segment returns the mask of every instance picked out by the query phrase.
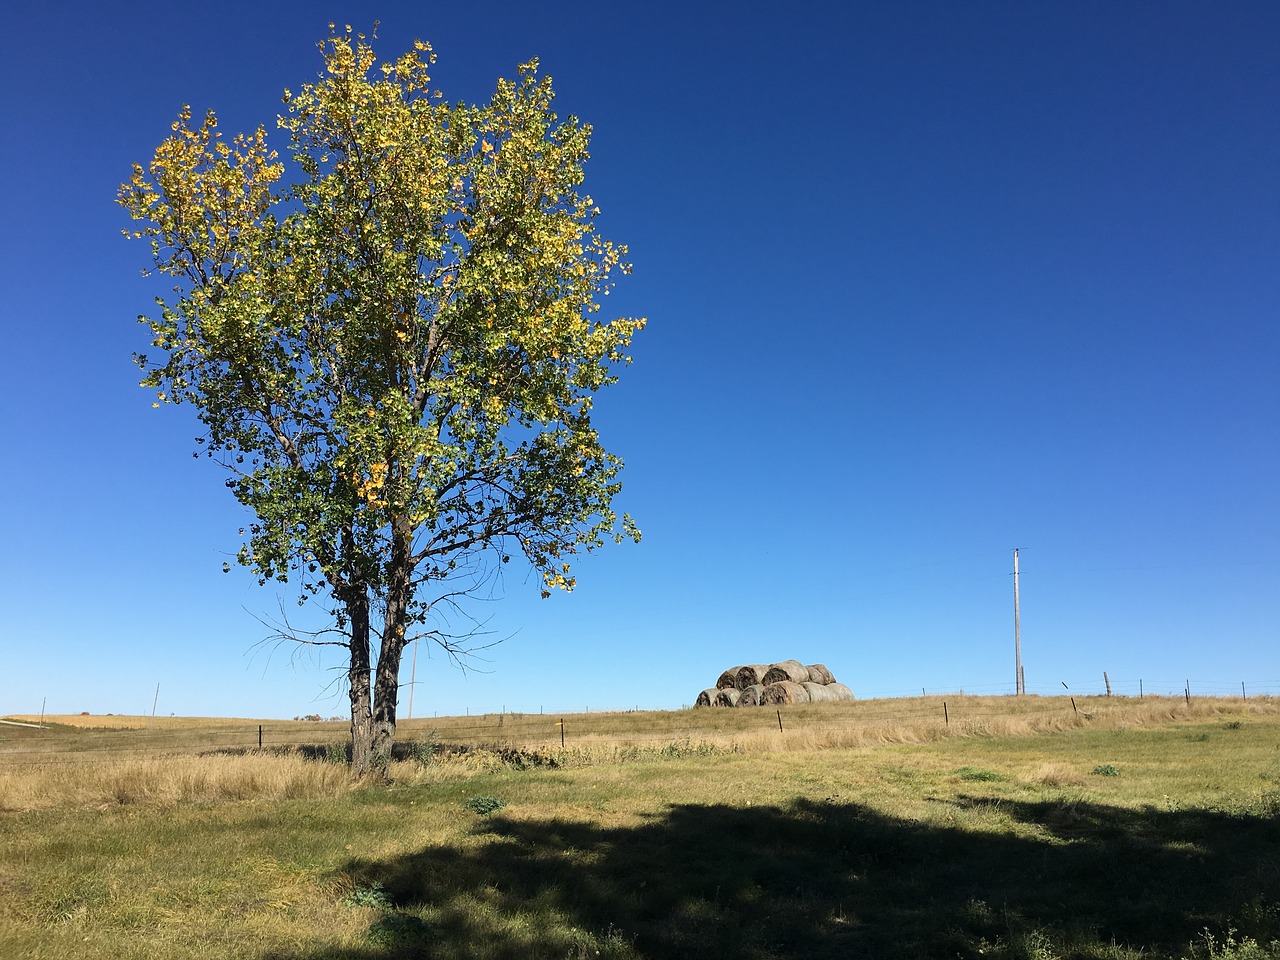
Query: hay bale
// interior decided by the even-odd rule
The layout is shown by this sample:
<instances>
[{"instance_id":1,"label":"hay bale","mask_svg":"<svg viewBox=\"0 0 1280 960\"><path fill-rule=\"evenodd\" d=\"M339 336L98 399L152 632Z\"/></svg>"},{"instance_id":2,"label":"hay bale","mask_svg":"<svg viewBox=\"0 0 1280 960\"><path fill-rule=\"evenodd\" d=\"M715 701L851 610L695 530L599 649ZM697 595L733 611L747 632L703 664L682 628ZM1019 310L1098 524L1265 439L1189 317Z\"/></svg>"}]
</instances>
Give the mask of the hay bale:
<instances>
[{"instance_id":1,"label":"hay bale","mask_svg":"<svg viewBox=\"0 0 1280 960\"><path fill-rule=\"evenodd\" d=\"M762 682L766 685L787 681L802 684L810 679L807 668L797 660L786 660L772 665L762 678Z\"/></svg>"},{"instance_id":2,"label":"hay bale","mask_svg":"<svg viewBox=\"0 0 1280 960\"><path fill-rule=\"evenodd\" d=\"M712 706L715 696L719 692L717 688L709 688L701 692L698 696L695 702L695 707L707 707Z\"/></svg>"},{"instance_id":3,"label":"hay bale","mask_svg":"<svg viewBox=\"0 0 1280 960\"><path fill-rule=\"evenodd\" d=\"M721 707L733 707L737 706L740 698L740 692L734 688L726 688L718 690L716 694L713 703L714 706Z\"/></svg>"},{"instance_id":4,"label":"hay bale","mask_svg":"<svg viewBox=\"0 0 1280 960\"><path fill-rule=\"evenodd\" d=\"M759 706L761 702L760 698L763 690L763 685L759 684L754 684L743 689L740 693L738 704L739 707L750 707Z\"/></svg>"},{"instance_id":5,"label":"hay bale","mask_svg":"<svg viewBox=\"0 0 1280 960\"><path fill-rule=\"evenodd\" d=\"M809 694L803 684L789 680L785 680L765 685L760 696L761 705L783 705L809 703Z\"/></svg>"},{"instance_id":6,"label":"hay bale","mask_svg":"<svg viewBox=\"0 0 1280 960\"><path fill-rule=\"evenodd\" d=\"M850 688L843 683L835 682L824 685L832 700L843 701L851 701L855 699L854 695Z\"/></svg>"},{"instance_id":7,"label":"hay bale","mask_svg":"<svg viewBox=\"0 0 1280 960\"><path fill-rule=\"evenodd\" d=\"M737 673L742 669L739 665L728 669L721 674L716 683L716 689L723 689L735 687L735 681Z\"/></svg>"},{"instance_id":8,"label":"hay bale","mask_svg":"<svg viewBox=\"0 0 1280 960\"><path fill-rule=\"evenodd\" d=\"M809 674L809 681L820 684L827 685L835 682L835 677L824 664L813 664L806 667Z\"/></svg>"},{"instance_id":9,"label":"hay bale","mask_svg":"<svg viewBox=\"0 0 1280 960\"><path fill-rule=\"evenodd\" d=\"M740 692L748 687L756 685L763 685L763 677L769 669L769 665L761 664L750 664L738 668L735 678L735 686Z\"/></svg>"},{"instance_id":10,"label":"hay bale","mask_svg":"<svg viewBox=\"0 0 1280 960\"><path fill-rule=\"evenodd\" d=\"M810 681L801 684L808 693L810 702L825 702L837 699L836 695L825 685Z\"/></svg>"}]
</instances>

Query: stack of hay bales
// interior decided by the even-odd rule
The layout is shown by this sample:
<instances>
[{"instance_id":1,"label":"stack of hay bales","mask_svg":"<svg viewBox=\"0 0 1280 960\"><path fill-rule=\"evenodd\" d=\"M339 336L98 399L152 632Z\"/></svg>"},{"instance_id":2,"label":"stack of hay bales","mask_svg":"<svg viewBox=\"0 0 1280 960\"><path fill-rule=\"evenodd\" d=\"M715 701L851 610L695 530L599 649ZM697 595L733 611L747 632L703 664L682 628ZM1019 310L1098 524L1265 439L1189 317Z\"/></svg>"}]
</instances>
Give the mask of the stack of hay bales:
<instances>
[{"instance_id":1,"label":"stack of hay bales","mask_svg":"<svg viewBox=\"0 0 1280 960\"><path fill-rule=\"evenodd\" d=\"M721 674L715 686L702 691L696 699L695 706L756 706L838 701L854 699L852 692L846 685L839 683L824 664L805 665L796 660L786 660L771 664L751 664L732 667Z\"/></svg>"}]
</instances>

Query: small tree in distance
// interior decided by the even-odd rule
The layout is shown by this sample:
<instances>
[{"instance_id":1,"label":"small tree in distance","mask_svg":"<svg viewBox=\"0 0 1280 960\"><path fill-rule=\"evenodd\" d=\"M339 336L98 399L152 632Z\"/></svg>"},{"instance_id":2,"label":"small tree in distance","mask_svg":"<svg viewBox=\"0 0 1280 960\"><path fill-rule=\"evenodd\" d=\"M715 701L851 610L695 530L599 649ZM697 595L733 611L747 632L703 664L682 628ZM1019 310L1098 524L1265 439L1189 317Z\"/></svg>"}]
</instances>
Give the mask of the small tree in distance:
<instances>
[{"instance_id":1,"label":"small tree in distance","mask_svg":"<svg viewBox=\"0 0 1280 960\"><path fill-rule=\"evenodd\" d=\"M212 111L197 123L186 106L147 168L137 164L117 200L141 226L126 235L149 239L155 268L177 284L146 323L161 357L135 356L159 403L192 403L205 430L196 442L230 471L227 486L255 515L237 557L260 581L296 581L303 597L326 597L349 665L353 773L362 776L386 761L394 738L401 654L418 629L457 654L457 640L433 614L477 591L499 565L521 555L541 576L544 594L575 586L569 561L576 553L640 533L612 508L622 461L605 450L591 422L593 396L615 378L644 319L597 319L615 271L627 273L626 249L601 238L592 226L599 209L580 190L591 127L552 113L553 88L532 60L482 105L447 104L429 85L434 54L423 41L393 62L378 62L368 40L348 27L321 43L325 70L318 81L283 95L288 112L278 119L300 177L289 184L263 129L225 141Z\"/></svg>"}]
</instances>

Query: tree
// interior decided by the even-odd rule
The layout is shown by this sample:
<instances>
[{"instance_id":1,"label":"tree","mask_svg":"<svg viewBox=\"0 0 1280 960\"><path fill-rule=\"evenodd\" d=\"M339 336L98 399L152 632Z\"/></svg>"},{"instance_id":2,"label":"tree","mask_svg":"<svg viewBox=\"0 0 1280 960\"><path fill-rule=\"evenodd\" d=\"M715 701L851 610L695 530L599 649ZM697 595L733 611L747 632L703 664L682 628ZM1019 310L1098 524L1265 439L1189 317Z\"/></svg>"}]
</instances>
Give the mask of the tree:
<instances>
[{"instance_id":1,"label":"tree","mask_svg":"<svg viewBox=\"0 0 1280 960\"><path fill-rule=\"evenodd\" d=\"M521 555L541 575L543 596L575 587L569 562L575 554L640 534L612 505L622 461L604 449L590 418L594 394L613 382L642 319L596 317L616 273L629 273L625 248L601 238L592 223L599 210L581 190L591 128L572 117L556 118L551 81L528 62L483 105L448 104L430 86L431 48L423 41L395 61L378 62L368 39L346 27L321 43L325 71L316 82L283 94L287 112L278 118L299 176L290 184L263 128L224 141L212 111L197 123L186 106L147 168L137 164L117 200L141 226L125 235L149 239L155 270L175 281L147 323L162 357L134 356L160 403L192 403L205 430L196 444L231 471L225 485L255 515L237 556L260 580L300 583L300 596L325 599L348 658L354 774L363 775L387 760L394 735L401 654L418 629L456 652L456 639L435 615L470 595L513 556Z\"/></svg>"}]
</instances>

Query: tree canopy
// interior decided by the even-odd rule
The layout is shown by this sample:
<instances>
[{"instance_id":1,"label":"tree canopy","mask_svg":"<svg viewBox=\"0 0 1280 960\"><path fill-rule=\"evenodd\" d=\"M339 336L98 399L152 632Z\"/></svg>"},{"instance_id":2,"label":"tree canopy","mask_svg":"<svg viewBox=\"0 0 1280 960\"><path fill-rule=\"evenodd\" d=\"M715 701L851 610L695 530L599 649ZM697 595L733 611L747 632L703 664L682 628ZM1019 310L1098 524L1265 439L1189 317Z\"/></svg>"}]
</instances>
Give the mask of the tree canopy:
<instances>
[{"instance_id":1,"label":"tree canopy","mask_svg":"<svg viewBox=\"0 0 1280 960\"><path fill-rule=\"evenodd\" d=\"M139 225L126 235L150 240L154 270L174 281L146 322L156 351L135 356L158 403L194 404L204 429L199 447L229 469L229 490L255 515L237 555L262 581L294 581L305 595L325 596L350 655L353 757L360 774L386 756L394 733L400 656L417 629L451 645L433 612L473 591L499 563L520 556L540 574L544 592L573 589L572 557L613 540L640 537L629 517L614 512L622 461L603 447L591 419L595 393L613 382L644 319L600 319L600 306L618 273L627 273L626 248L602 238L593 225L599 210L582 188L591 127L552 112L553 85L531 60L481 105L449 103L430 84L434 54L424 41L393 61L378 61L369 40L347 27L321 44L325 70L319 80L283 94L286 112L278 118L296 174L289 178L264 129L224 139L212 110L197 121L185 106L148 165L136 165L117 198Z\"/></svg>"}]
</instances>

